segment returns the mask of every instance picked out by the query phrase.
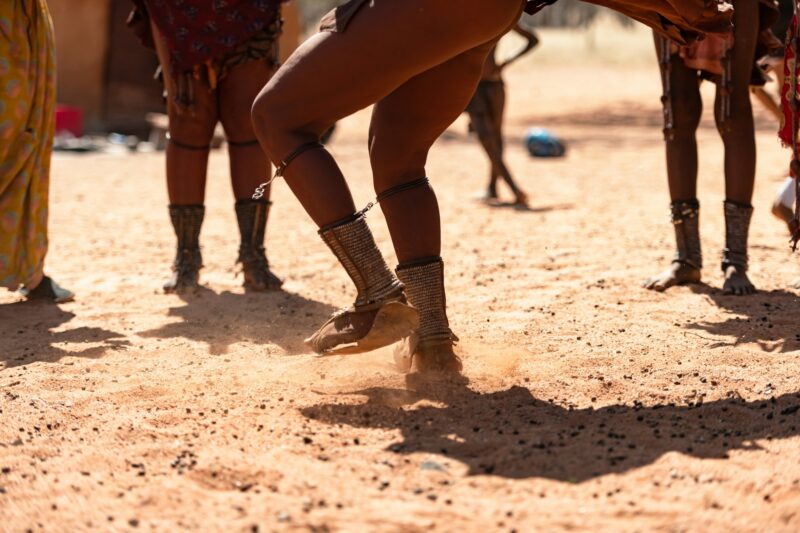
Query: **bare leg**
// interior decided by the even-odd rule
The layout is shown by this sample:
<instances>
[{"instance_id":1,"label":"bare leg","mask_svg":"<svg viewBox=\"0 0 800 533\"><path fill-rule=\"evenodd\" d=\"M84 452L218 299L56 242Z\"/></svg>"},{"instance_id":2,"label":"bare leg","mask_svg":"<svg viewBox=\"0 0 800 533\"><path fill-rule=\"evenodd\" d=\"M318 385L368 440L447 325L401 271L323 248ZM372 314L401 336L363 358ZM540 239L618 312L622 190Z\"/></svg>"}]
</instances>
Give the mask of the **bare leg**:
<instances>
[{"instance_id":1,"label":"bare leg","mask_svg":"<svg viewBox=\"0 0 800 533\"><path fill-rule=\"evenodd\" d=\"M673 215L683 210L677 206L681 202L696 203L696 192L698 161L695 132L699 124L702 111L702 103L696 71L688 69L677 54L672 54L669 59L668 76L662 64L662 82L669 84L665 91L671 111L671 116L665 116L665 136L667 171L670 196L673 203ZM646 280L644 286L650 290L663 291L675 285L700 282L701 277L699 261L674 260L666 270ZM664 51L665 41L656 34L655 39L657 55L660 59ZM677 225L682 223L672 217L678 233L686 227ZM696 220L687 220L692 224L696 224Z\"/></svg>"},{"instance_id":2,"label":"bare leg","mask_svg":"<svg viewBox=\"0 0 800 533\"><path fill-rule=\"evenodd\" d=\"M235 198L239 200L250 199L256 188L270 173L270 164L260 147L250 119L252 103L260 91L273 75L274 71L267 61L249 61L230 70L227 75L220 83L218 88L219 98L219 115L229 143L230 171ZM263 198L269 200L270 192L268 187Z\"/></svg>"},{"instance_id":3,"label":"bare leg","mask_svg":"<svg viewBox=\"0 0 800 533\"><path fill-rule=\"evenodd\" d=\"M385 104L400 96L403 101L411 94L429 105L429 115L421 117L420 124L412 116L399 117L416 145L404 138L409 153L384 148L382 129L372 128L371 160L376 172L376 183L407 183L422 176L428 148L442 131L462 110L473 92L485 53L461 55L493 41L515 22L522 8L521 0L467 0L454 9L450 0L379 0L365 5L343 34L319 34L305 43L267 85L253 106L256 131L271 160L278 162L301 146L316 141L338 119L377 101L376 124L382 123L381 114L395 115L397 107ZM384 324L390 326L406 320L395 289L402 287L389 272L362 219L353 216L355 209L344 178L329 153L320 147L306 151L289 165L285 175L290 187L320 229L321 233L360 291L353 310L328 322L309 341L313 348L327 350L339 344L346 332L342 323L351 331L370 331L367 335L350 336L346 339L375 347L369 336ZM390 222L398 257L435 256L424 273L415 271L406 285L410 297L419 280L439 282L435 302L444 312L443 276L439 257L440 242L437 200L430 189L415 187L401 195L417 194L421 203L413 205L427 231L414 237ZM459 67L451 72L464 87L448 81L439 67L453 60L475 68L473 75ZM437 81L454 92L448 94L419 92L430 83L420 83L415 80ZM383 205L388 217L396 221L407 215L394 213L389 201ZM383 342L398 331L388 326L379 332ZM458 102L454 108L439 105L446 96ZM392 314L391 304L398 314L386 321L380 321L380 313Z\"/></svg>"},{"instance_id":4,"label":"bare leg","mask_svg":"<svg viewBox=\"0 0 800 533\"><path fill-rule=\"evenodd\" d=\"M497 185L498 179L501 175L501 171L492 155L492 149L490 136L490 132L492 128L489 97L485 84L479 84L466 109L470 119L471 130L475 132L489 159L489 181L484 198L490 202L498 198Z\"/></svg>"},{"instance_id":5,"label":"bare leg","mask_svg":"<svg viewBox=\"0 0 800 533\"><path fill-rule=\"evenodd\" d=\"M166 161L166 170L169 199L172 205L200 205L204 203L208 157L208 150L218 119L216 95L198 83L194 95L194 104L191 109L182 109L175 102L177 88L170 73L170 61L169 54L155 25L152 24L157 51L164 77L164 81L167 97L167 112L169 119L169 132L171 140L167 146Z\"/></svg>"},{"instance_id":6,"label":"bare leg","mask_svg":"<svg viewBox=\"0 0 800 533\"><path fill-rule=\"evenodd\" d=\"M727 241L726 248L744 247L739 251L744 256L731 260L723 260L724 282L723 289L725 293L741 295L754 293L756 289L747 276L747 261L746 257L747 239L755 175L756 153L753 118L749 90L749 86L758 30L758 2L737 1L734 17L734 46L731 52L731 87L728 99L730 108L729 113L722 109L724 100L718 87L715 111L717 126L725 147L725 176ZM733 211L741 212L737 223L729 214ZM732 225L747 226L743 227L732 227ZM731 242L731 239L744 242Z\"/></svg>"},{"instance_id":7,"label":"bare leg","mask_svg":"<svg viewBox=\"0 0 800 533\"><path fill-rule=\"evenodd\" d=\"M219 113L228 141L231 177L236 203L235 208L241 237L239 250L238 261L242 266L245 288L254 291L265 291L279 289L283 283L270 269L265 246L265 239L268 219L271 207L269 186L265 188L263 198L253 201L252 196L256 188L271 173L270 164L256 138L250 118L252 102L275 70L268 60L257 61L249 61L231 69L218 86Z\"/></svg>"},{"instance_id":8,"label":"bare leg","mask_svg":"<svg viewBox=\"0 0 800 533\"><path fill-rule=\"evenodd\" d=\"M376 193L379 193L426 176L425 165L430 148L439 136L462 112L473 92L479 77L483 61L491 47L491 43L477 47L435 68L416 76L378 103L374 109L369 137L370 155ZM435 195L430 186L420 186L392 196L380 202L385 214L399 262L403 263L423 258L439 256L441 251L439 210Z\"/></svg>"},{"instance_id":9,"label":"bare leg","mask_svg":"<svg viewBox=\"0 0 800 533\"><path fill-rule=\"evenodd\" d=\"M494 39L514 23L522 4L521 0L467 0L454 9L451 0L405 0L401 2L378 0L373 4L365 6L343 34L321 33L306 41L289 59L263 90L253 108L257 134L272 162L279 162L299 146L318 139L337 120L384 98L410 79L463 53ZM349 190L336 163L326 151L317 149L305 153L290 165L286 173L287 182L317 225L322 226L351 216L355 209Z\"/></svg>"},{"instance_id":10,"label":"bare leg","mask_svg":"<svg viewBox=\"0 0 800 533\"><path fill-rule=\"evenodd\" d=\"M462 363L452 350L455 337L450 329L446 311L443 264L440 258L441 248L440 214L434 191L428 183L412 186L422 177L426 176L425 165L430 147L446 128L461 112L473 93L485 58L494 43L486 43L412 79L377 104L374 110L370 133L370 155L375 185L390 231L400 265L397 272L406 287L408 298L420 313L420 329L408 348L400 352L401 365L407 368L414 359L420 371L459 371ZM398 191L387 196L387 191Z\"/></svg>"},{"instance_id":11,"label":"bare leg","mask_svg":"<svg viewBox=\"0 0 800 533\"><path fill-rule=\"evenodd\" d=\"M502 133L505 102L505 88L502 82L489 83L481 82L468 108L473 125L480 141L490 160L490 180L487 190L487 198L494 199L498 197L496 186L498 178L502 178L509 187L515 196L516 203L523 205L527 203L527 195L516 185L504 160L504 142Z\"/></svg>"},{"instance_id":12,"label":"bare leg","mask_svg":"<svg viewBox=\"0 0 800 533\"><path fill-rule=\"evenodd\" d=\"M185 83L192 84L193 101L189 107L178 105L176 80L170 75L170 61L169 54L155 24L151 24L159 59L164 75L164 82L167 95L167 108L170 138L166 156L166 170L170 217L177 239L177 250L170 279L164 284L164 292L180 292L197 287L202 261L199 239L204 213L204 203L209 147L218 119L218 107L215 92L210 91L207 85L191 78L184 79Z\"/></svg>"},{"instance_id":13,"label":"bare leg","mask_svg":"<svg viewBox=\"0 0 800 533\"><path fill-rule=\"evenodd\" d=\"M515 197L515 203L522 205L526 205L528 200L527 194L520 188L514 180L505 162L504 153L504 149L505 145L503 133L504 118L506 101L506 89L505 84L501 83L491 89L489 102L493 124L493 134L495 138L494 142L497 147L497 152L496 157L498 160L495 166L497 166L497 176L502 178L511 190Z\"/></svg>"}]
</instances>

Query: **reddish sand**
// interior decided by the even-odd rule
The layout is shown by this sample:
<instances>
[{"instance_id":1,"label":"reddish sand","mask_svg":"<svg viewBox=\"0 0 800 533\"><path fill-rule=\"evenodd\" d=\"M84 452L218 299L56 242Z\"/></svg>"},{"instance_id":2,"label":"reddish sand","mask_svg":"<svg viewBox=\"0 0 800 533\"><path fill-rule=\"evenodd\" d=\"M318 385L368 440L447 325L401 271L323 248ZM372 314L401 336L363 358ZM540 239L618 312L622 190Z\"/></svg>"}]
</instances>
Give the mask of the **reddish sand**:
<instances>
[{"instance_id":1,"label":"reddish sand","mask_svg":"<svg viewBox=\"0 0 800 533\"><path fill-rule=\"evenodd\" d=\"M276 186L268 250L275 271L286 278L285 293L243 294L234 264L238 243L224 151L212 155L204 245L203 291L187 299L159 292L174 251L163 181L163 154L55 156L53 175L50 273L77 294L77 301L59 307L21 303L10 293L0 299L0 531L72 531L93 529L196 530L416 531L421 530L800 531L800 300L785 287L797 273L797 258L789 253L785 228L772 218L768 208L788 158L775 139L773 121L758 107L758 179L751 242L751 276L762 292L747 299L722 295L718 261L723 235L722 149L708 109L699 133L702 148L700 185L706 284L657 294L640 288L641 281L670 262L673 244L668 215L656 65L599 63L582 71L553 61L530 61L510 72L509 162L533 200L530 211L486 207L473 199L484 186L486 160L462 118L434 148L428 169L442 204L450 316L460 338L469 385L432 386L394 370L389 349L359 356L314 358L301 342L333 310L352 299L351 287L283 182ZM332 147L362 205L372 197L365 144L367 113L344 121ZM526 126L546 125L569 142L567 158L533 161L519 142ZM380 208L368 216L383 251L394 261Z\"/></svg>"}]
</instances>

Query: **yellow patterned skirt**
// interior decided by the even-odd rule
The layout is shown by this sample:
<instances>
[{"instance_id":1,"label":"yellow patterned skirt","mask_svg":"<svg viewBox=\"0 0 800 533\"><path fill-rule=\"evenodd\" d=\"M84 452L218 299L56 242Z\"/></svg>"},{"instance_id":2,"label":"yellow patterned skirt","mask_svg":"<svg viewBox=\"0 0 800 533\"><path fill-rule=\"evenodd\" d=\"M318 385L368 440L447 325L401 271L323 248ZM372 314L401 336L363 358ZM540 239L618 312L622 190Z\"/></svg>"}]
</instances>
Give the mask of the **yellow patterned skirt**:
<instances>
[{"instance_id":1,"label":"yellow patterned skirt","mask_svg":"<svg viewBox=\"0 0 800 533\"><path fill-rule=\"evenodd\" d=\"M15 290L35 277L42 269L47 247L48 194L50 162L54 132L55 90L55 56L52 24L45 0L1 0L0 5L0 286Z\"/></svg>"}]
</instances>

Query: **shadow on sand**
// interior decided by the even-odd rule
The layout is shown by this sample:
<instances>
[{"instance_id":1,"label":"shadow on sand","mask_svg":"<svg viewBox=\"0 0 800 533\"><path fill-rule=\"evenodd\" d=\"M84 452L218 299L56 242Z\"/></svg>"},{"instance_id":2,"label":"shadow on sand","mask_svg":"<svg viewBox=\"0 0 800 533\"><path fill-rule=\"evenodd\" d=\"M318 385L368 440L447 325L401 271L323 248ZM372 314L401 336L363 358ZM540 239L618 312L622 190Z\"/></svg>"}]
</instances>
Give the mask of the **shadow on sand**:
<instances>
[{"instance_id":1,"label":"shadow on sand","mask_svg":"<svg viewBox=\"0 0 800 533\"><path fill-rule=\"evenodd\" d=\"M504 201L495 199L479 198L475 201L481 205L493 209L506 209L524 213L538 214L556 211L573 210L574 204L560 204L544 205L538 206L534 205L522 204L511 201Z\"/></svg>"},{"instance_id":2,"label":"shadow on sand","mask_svg":"<svg viewBox=\"0 0 800 533\"><path fill-rule=\"evenodd\" d=\"M116 349L129 345L122 334L96 327L79 327L62 331L52 331L68 323L75 317L74 313L66 311L51 303L22 301L0 306L0 338L2 342L0 353L0 364L8 368L35 362L55 362L66 356L93 358L100 358L108 349ZM79 345L77 350L68 350L55 345L64 343Z\"/></svg>"},{"instance_id":3,"label":"shadow on sand","mask_svg":"<svg viewBox=\"0 0 800 533\"><path fill-rule=\"evenodd\" d=\"M469 388L466 383L426 383L412 374L408 379L408 389L372 388L351 393L366 396L367 402L357 405L331 403L305 408L303 415L326 424L401 431L400 439L388 446L388 450L398 454L429 453L459 461L468 467L470 475L492 475L515 479L538 477L575 483L612 473L620 473L652 463L668 452L678 452L699 458L726 459L731 449L760 449L755 440L788 438L800 434L800 392L760 401L745 402L732 392L727 399L692 406L660 405L615 405L592 409L570 409L535 398L528 389L517 386L499 392L479 393Z\"/></svg>"},{"instance_id":4,"label":"shadow on sand","mask_svg":"<svg viewBox=\"0 0 800 533\"><path fill-rule=\"evenodd\" d=\"M185 304L169 308L168 316L181 319L155 329L138 333L143 337L173 338L177 337L207 343L210 353L217 355L226 353L231 345L238 342L247 341L259 344L276 344L291 355L310 352L303 342L303 338L314 331L327 319L334 310L332 306L283 291L239 294L226 291L218 293L202 286L193 294L181 296Z\"/></svg>"},{"instance_id":5,"label":"shadow on sand","mask_svg":"<svg viewBox=\"0 0 800 533\"><path fill-rule=\"evenodd\" d=\"M690 330L704 331L710 334L736 338L733 342L719 342L719 345L734 345L748 343L754 343L767 352L789 352L800 350L800 331L797 326L800 313L800 297L795 293L783 290L763 291L744 297L723 294L721 290L703 284L691 285L693 292L705 296L718 307L726 310L733 315L721 322L698 322L684 326Z\"/></svg>"},{"instance_id":6,"label":"shadow on sand","mask_svg":"<svg viewBox=\"0 0 800 533\"><path fill-rule=\"evenodd\" d=\"M653 129L659 131L663 128L663 112L656 98L653 105L643 105L637 101L621 102L590 110L583 110L570 113L535 114L523 116L516 116L510 123L525 125L537 124L546 127L565 127L574 126L603 128L605 130L612 130L616 128L640 128ZM754 118L756 131L774 133L777 122L769 113L761 113L758 107L754 105ZM716 130L716 125L713 120L702 120L697 130Z\"/></svg>"}]
</instances>

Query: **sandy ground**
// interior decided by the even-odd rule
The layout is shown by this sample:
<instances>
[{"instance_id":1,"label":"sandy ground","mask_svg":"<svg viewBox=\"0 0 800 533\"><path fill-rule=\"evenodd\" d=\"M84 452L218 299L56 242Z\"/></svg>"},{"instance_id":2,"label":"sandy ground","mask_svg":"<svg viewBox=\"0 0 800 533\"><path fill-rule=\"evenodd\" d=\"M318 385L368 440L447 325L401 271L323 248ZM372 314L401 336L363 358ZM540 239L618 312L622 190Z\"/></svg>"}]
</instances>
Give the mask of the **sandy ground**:
<instances>
[{"instance_id":1,"label":"sandy ground","mask_svg":"<svg viewBox=\"0 0 800 533\"><path fill-rule=\"evenodd\" d=\"M429 167L443 210L450 315L461 342L469 385L432 386L394 370L388 350L357 356L315 359L300 341L333 310L351 301L349 284L285 185L277 184L268 247L275 271L287 279L284 293L243 294L234 263L238 243L224 151L212 155L207 220L202 236L206 265L201 294L184 299L159 293L173 253L160 154L55 156L49 272L79 295L75 302L58 307L23 303L7 292L0 300L0 530L399 531L441 530L800 531L800 345L798 293L784 289L798 273L798 258L789 254L785 229L769 215L769 205L788 158L776 142L772 119L758 108L758 177L751 251L752 277L762 292L748 299L721 295L718 259L723 237L722 148L708 111L700 129L702 226L706 256L705 284L659 294L640 289L639 282L668 263L673 250L660 129L659 84L646 33L639 31L640 61L603 61L590 54L582 70L545 50L510 72L509 162L532 197L531 211L488 207L473 200L484 184L485 158L461 119L434 148ZM372 197L365 145L366 113L344 121L332 148L350 179L359 204ZM549 161L529 159L519 141L529 125L546 125L569 142L568 157ZM382 249L394 261L380 209L369 217Z\"/></svg>"}]
</instances>

